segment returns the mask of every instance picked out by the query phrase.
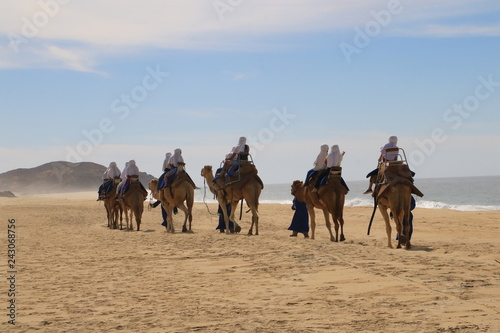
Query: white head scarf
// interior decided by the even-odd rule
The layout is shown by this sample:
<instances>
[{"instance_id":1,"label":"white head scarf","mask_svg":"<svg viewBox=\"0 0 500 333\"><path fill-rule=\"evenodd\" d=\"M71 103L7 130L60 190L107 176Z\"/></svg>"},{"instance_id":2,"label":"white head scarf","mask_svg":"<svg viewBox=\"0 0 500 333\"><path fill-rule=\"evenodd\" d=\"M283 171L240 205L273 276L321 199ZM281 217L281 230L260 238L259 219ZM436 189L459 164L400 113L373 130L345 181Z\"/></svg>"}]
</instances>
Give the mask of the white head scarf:
<instances>
[{"instance_id":1,"label":"white head scarf","mask_svg":"<svg viewBox=\"0 0 500 333\"><path fill-rule=\"evenodd\" d=\"M169 164L170 164L175 167L178 167L178 163L184 163L184 161L182 155L181 156L182 152L181 149L178 148L174 150L174 154L170 157Z\"/></svg>"},{"instance_id":2,"label":"white head scarf","mask_svg":"<svg viewBox=\"0 0 500 333\"><path fill-rule=\"evenodd\" d=\"M138 176L139 174L139 170L136 164L135 160L130 160L127 169L126 176Z\"/></svg>"},{"instance_id":3,"label":"white head scarf","mask_svg":"<svg viewBox=\"0 0 500 333\"><path fill-rule=\"evenodd\" d=\"M118 168L116 163L115 162L111 162L106 172L107 174L107 178L111 179L114 178L120 177L121 172L120 171Z\"/></svg>"},{"instance_id":4,"label":"white head scarf","mask_svg":"<svg viewBox=\"0 0 500 333\"><path fill-rule=\"evenodd\" d=\"M239 141L236 147L233 147L232 152L233 153L237 153L244 152L245 147L246 143L246 137L241 137L240 136Z\"/></svg>"},{"instance_id":5,"label":"white head scarf","mask_svg":"<svg viewBox=\"0 0 500 333\"><path fill-rule=\"evenodd\" d=\"M329 146L325 144L321 146L321 150L316 159L314 163L315 167L316 170L320 170L325 168L326 166L325 161L328 153L329 147Z\"/></svg>"},{"instance_id":6,"label":"white head scarf","mask_svg":"<svg viewBox=\"0 0 500 333\"><path fill-rule=\"evenodd\" d=\"M334 145L331 147L331 151L328 156L327 161L327 167L331 168L332 167L339 167L343 159L343 156L341 152L340 154L340 150L338 145Z\"/></svg>"},{"instance_id":7,"label":"white head scarf","mask_svg":"<svg viewBox=\"0 0 500 333\"><path fill-rule=\"evenodd\" d=\"M388 143L384 145L385 146L381 148L381 153L384 157L386 160L391 161L396 160L398 156L398 152L386 152L386 148L397 148L397 144L398 140L397 136L391 136Z\"/></svg>"},{"instance_id":8,"label":"white head scarf","mask_svg":"<svg viewBox=\"0 0 500 333\"><path fill-rule=\"evenodd\" d=\"M127 162L126 161L125 166L122 172L121 176L122 180L126 179L128 166L129 166L129 162Z\"/></svg>"},{"instance_id":9,"label":"white head scarf","mask_svg":"<svg viewBox=\"0 0 500 333\"><path fill-rule=\"evenodd\" d=\"M163 162L163 166L162 171L163 171L168 168L169 168L169 163L170 157L173 155L169 152L165 154L165 158Z\"/></svg>"}]
</instances>

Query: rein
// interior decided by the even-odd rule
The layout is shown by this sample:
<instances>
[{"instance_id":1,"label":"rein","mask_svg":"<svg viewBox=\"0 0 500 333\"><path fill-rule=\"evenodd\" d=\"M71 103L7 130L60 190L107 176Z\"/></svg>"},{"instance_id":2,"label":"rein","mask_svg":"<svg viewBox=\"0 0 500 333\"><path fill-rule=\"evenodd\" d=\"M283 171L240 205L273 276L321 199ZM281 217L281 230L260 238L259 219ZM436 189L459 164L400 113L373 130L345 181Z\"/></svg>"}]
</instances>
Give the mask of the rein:
<instances>
[{"instance_id":1,"label":"rein","mask_svg":"<svg viewBox=\"0 0 500 333\"><path fill-rule=\"evenodd\" d=\"M206 183L206 179L207 178L203 177L204 179L204 191L203 202L205 205L209 214L212 215L219 215L219 213L212 213L209 208L208 205L205 200L206 196L206 187L207 187ZM215 198L215 193L214 196Z\"/></svg>"}]
</instances>

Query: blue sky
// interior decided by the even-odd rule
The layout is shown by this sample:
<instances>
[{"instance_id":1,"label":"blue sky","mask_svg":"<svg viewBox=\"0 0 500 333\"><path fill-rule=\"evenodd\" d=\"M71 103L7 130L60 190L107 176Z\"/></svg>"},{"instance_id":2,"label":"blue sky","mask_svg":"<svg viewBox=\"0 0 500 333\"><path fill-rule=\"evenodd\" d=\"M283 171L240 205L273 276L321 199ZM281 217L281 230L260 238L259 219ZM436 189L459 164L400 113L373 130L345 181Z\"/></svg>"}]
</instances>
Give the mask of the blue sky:
<instances>
[{"instance_id":1,"label":"blue sky","mask_svg":"<svg viewBox=\"0 0 500 333\"><path fill-rule=\"evenodd\" d=\"M135 159L141 171L159 175L165 153L181 147L188 171L200 183L199 172L205 164L217 165L243 135L248 138L254 160L265 183L287 183L304 178L322 144L338 144L346 153L343 163L346 180L360 180L375 167L380 149L391 135L397 135L412 168L420 178L483 175L498 175L500 160L500 4L496 1L425 1L270 0L162 1L70 1L66 0L18 1L7 0L0 3L0 108L1 116L0 172L36 166L53 160L88 161L105 164L115 160L121 168L127 160Z\"/></svg>"}]
</instances>

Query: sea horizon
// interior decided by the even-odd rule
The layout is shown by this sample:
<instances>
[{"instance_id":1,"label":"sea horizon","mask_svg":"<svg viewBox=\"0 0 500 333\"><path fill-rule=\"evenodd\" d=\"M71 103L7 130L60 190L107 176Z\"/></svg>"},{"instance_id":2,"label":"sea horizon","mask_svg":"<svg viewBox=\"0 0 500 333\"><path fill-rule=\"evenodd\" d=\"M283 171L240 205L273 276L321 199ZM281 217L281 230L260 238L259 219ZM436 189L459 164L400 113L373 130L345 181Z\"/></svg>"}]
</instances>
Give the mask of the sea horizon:
<instances>
[{"instance_id":1,"label":"sea horizon","mask_svg":"<svg viewBox=\"0 0 500 333\"><path fill-rule=\"evenodd\" d=\"M462 211L477 211L500 210L500 197L499 193L500 183L500 175L489 176L453 177L427 178L415 179L414 185L425 194L422 198L415 196L417 207L421 208L436 209L448 209ZM281 183L273 184L265 184L259 200L260 203L281 204L292 204L293 197L290 192L291 182L288 184ZM345 206L362 207L366 206L373 207L373 199L371 195L362 193L368 188L368 180L346 181L350 189L349 193L346 195ZM195 191L195 202L203 202L214 203L213 194L207 189L201 188Z\"/></svg>"}]
</instances>

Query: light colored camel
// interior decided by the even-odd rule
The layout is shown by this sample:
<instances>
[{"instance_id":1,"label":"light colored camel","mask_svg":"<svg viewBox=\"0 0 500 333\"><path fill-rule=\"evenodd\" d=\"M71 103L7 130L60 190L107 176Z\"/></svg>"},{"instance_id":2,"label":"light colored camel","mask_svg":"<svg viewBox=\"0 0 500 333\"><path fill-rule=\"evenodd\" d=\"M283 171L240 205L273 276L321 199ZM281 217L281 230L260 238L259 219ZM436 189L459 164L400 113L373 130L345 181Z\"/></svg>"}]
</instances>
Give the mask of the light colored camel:
<instances>
[{"instance_id":1,"label":"light colored camel","mask_svg":"<svg viewBox=\"0 0 500 333\"><path fill-rule=\"evenodd\" d=\"M192 210L194 203L194 188L183 168L184 167L179 167L177 173L176 178L170 186L166 187L159 191L157 191L158 179L154 179L150 181L149 186L154 198L161 201L162 206L167 213L167 224L166 228L167 232L175 233L175 229L173 223L173 208L176 207L185 213L185 217L182 229L182 232L192 232ZM186 225L189 220L189 226Z\"/></svg>"},{"instance_id":2,"label":"light colored camel","mask_svg":"<svg viewBox=\"0 0 500 333\"><path fill-rule=\"evenodd\" d=\"M377 200L379 210L384 218L388 240L388 247L392 249L391 236L391 227L389 215L387 210L390 209L393 214L393 218L396 225L396 229L398 236L398 241L397 248L401 248L401 244L406 243L406 250L411 248L410 240L403 235L402 234L403 230L409 231L409 225L403 225L403 221L407 224L410 216L411 194L411 188L407 184L401 183L396 184L391 186L380 195Z\"/></svg>"},{"instance_id":3,"label":"light colored camel","mask_svg":"<svg viewBox=\"0 0 500 333\"><path fill-rule=\"evenodd\" d=\"M333 242L344 241L344 221L343 217L345 194L346 191L340 183L340 177L330 177L328 184L321 186L318 191L314 191L314 186L321 172L318 172L309 179L309 184L306 186L299 180L294 181L292 185L292 191L303 191L311 225L311 239L314 239L316 228L316 215L314 208L322 209L325 219L325 223L329 233L330 233L330 240ZM333 236L332 227L330 220L330 213L335 224L335 236ZM340 227L340 239L339 236L339 225Z\"/></svg>"},{"instance_id":4,"label":"light colored camel","mask_svg":"<svg viewBox=\"0 0 500 333\"><path fill-rule=\"evenodd\" d=\"M373 195L377 198L376 202L383 217L386 225L386 230L388 238L388 247L392 249L390 219L387 210L390 209L393 215L394 220L398 236L398 243L397 248L401 248L401 244L405 244L406 249L410 249L411 245L410 240L403 235L403 230L407 231L406 234L409 234L409 222L411 202L411 197L412 193L422 197L423 195L413 184L411 172L407 164L398 161L390 163L383 164L379 172L382 183L376 185Z\"/></svg>"},{"instance_id":5,"label":"light colored camel","mask_svg":"<svg viewBox=\"0 0 500 333\"><path fill-rule=\"evenodd\" d=\"M258 228L258 224L259 220L258 211L259 200L260 194L264 186L261 179L257 174L257 169L252 165L245 166L241 165L240 170L245 167L250 171L246 173L242 171L242 173L237 181L233 181L224 186L224 177L219 178L219 182L215 185L212 181L214 177L213 173L212 166L208 165L204 166L201 173L212 192L216 194L217 199L223 213L224 219L226 226L226 233L230 233L229 224L230 220L234 221L234 214L239 201L244 198L252 213L252 223L247 235L253 235L253 228L255 225L255 235L259 235ZM226 206L229 202L231 205L231 215L228 217Z\"/></svg>"},{"instance_id":6,"label":"light colored camel","mask_svg":"<svg viewBox=\"0 0 500 333\"><path fill-rule=\"evenodd\" d=\"M119 201L122 208L125 213L126 223L127 225L126 230L133 230L133 218L135 217L137 227L137 231L139 231L143 212L144 208L144 201L147 196L147 192L146 192L141 188L139 180L132 180L129 186L128 190Z\"/></svg>"},{"instance_id":7,"label":"light colored camel","mask_svg":"<svg viewBox=\"0 0 500 333\"><path fill-rule=\"evenodd\" d=\"M119 178L114 180L113 186L109 193L104 200L104 205L106 209L108 221L108 227L111 229L118 229L118 219L120 219L120 230L121 228L122 214L123 210L120 204L115 197L116 190L118 183L122 180Z\"/></svg>"}]
</instances>

